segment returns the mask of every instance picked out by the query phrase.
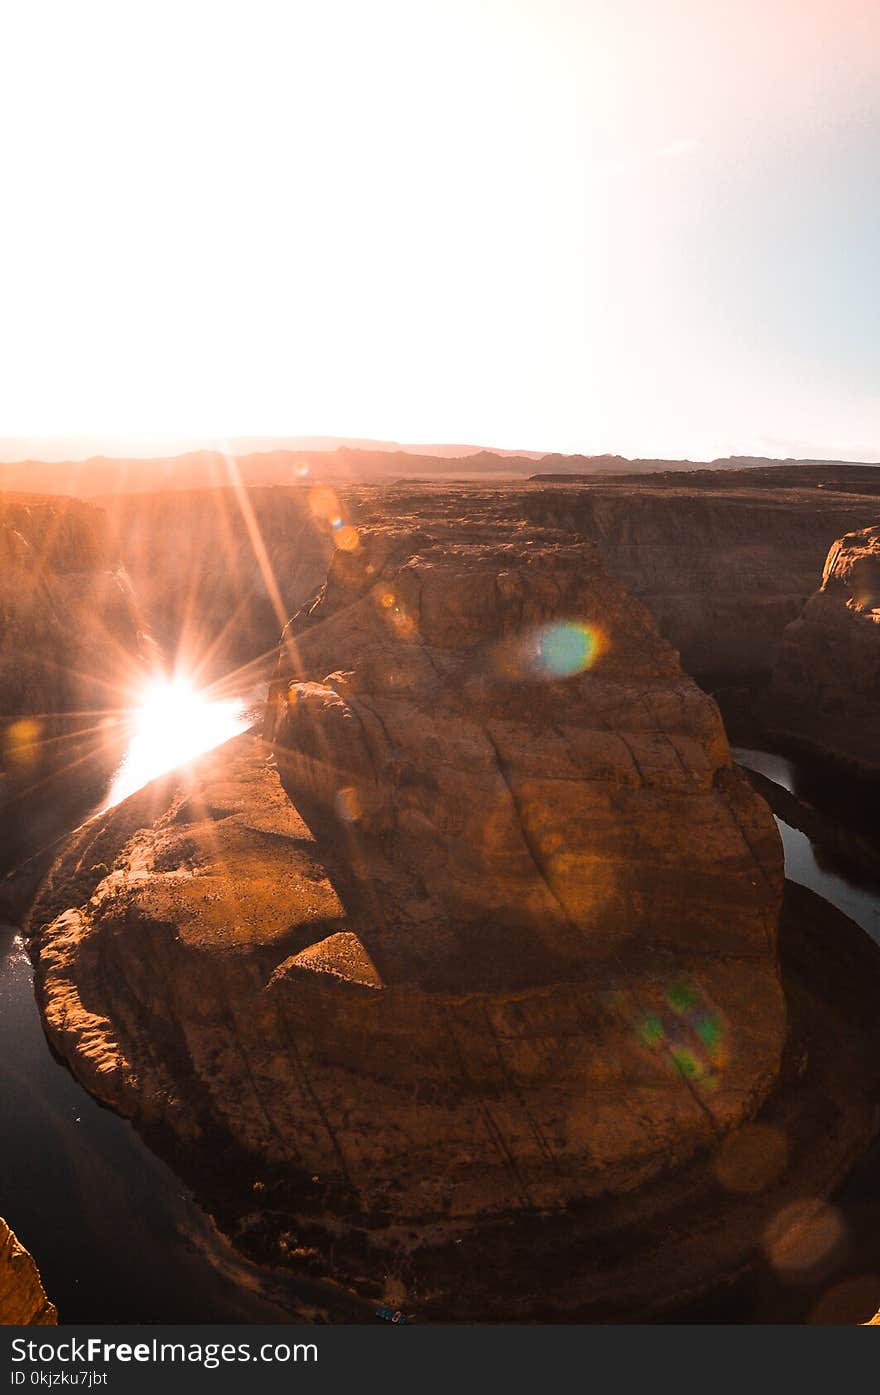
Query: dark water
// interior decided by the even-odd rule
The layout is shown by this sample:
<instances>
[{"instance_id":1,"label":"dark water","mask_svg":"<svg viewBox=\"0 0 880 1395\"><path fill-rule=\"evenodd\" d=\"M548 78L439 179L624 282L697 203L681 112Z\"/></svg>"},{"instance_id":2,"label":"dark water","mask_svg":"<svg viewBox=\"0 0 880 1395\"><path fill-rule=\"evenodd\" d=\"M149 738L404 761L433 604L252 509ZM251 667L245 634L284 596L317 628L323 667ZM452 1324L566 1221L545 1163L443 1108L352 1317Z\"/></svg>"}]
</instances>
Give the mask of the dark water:
<instances>
[{"instance_id":1,"label":"dark water","mask_svg":"<svg viewBox=\"0 0 880 1395\"><path fill-rule=\"evenodd\" d=\"M0 927L0 1211L37 1260L47 1292L58 1307L61 1322L279 1322L316 1316L329 1302L319 1285L299 1284L244 1261L224 1240L170 1169L145 1145L131 1125L92 1099L51 1051L45 1038L32 989L32 968L20 937L11 927Z\"/></svg>"},{"instance_id":2,"label":"dark water","mask_svg":"<svg viewBox=\"0 0 880 1395\"><path fill-rule=\"evenodd\" d=\"M45 1038L33 993L31 964L14 927L0 927L0 1210L38 1261L48 1294L58 1306L61 1322L276 1322L309 1320L370 1320L371 1305L343 1299L328 1287L250 1265L229 1246L172 1171L142 1141L131 1125L94 1101L53 1054ZM880 943L880 896L869 880L835 871L805 835L777 819L784 844L787 876L808 886L843 911ZM793 762L768 752L736 749L734 758L797 794L799 773Z\"/></svg>"},{"instance_id":3,"label":"dark water","mask_svg":"<svg viewBox=\"0 0 880 1395\"><path fill-rule=\"evenodd\" d=\"M159 1322L275 1323L293 1320L357 1320L372 1315L372 1307L340 1294L329 1285L249 1264L228 1244L171 1169L154 1154L130 1124L94 1100L53 1053L44 1034L34 994L32 966L16 927L0 923L0 1212L37 1261L47 1293L58 1308L60 1322L144 1323ZM39 832L54 844L61 828L39 824ZM81 822L70 810L68 829ZM55 824L68 817L60 806Z\"/></svg>"},{"instance_id":4,"label":"dark water","mask_svg":"<svg viewBox=\"0 0 880 1395\"><path fill-rule=\"evenodd\" d=\"M783 842L786 876L812 890L839 909L864 929L880 945L880 888L875 877L868 874L861 875L851 867L842 868L837 863L833 851L816 845L802 832L777 817L776 821ZM814 773L788 758L771 752L735 747L731 752L738 763L767 777L791 793L808 799L821 808L821 791L817 789Z\"/></svg>"}]
</instances>

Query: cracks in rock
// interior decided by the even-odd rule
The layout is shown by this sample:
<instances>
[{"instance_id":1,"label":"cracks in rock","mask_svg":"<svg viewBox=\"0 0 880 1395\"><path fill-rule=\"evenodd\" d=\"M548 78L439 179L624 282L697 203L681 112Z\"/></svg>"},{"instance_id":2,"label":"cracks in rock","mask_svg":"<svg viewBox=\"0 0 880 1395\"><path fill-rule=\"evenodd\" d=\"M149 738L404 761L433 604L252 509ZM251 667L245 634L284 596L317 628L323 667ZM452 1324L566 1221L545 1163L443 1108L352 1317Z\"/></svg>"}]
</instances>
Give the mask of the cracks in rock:
<instances>
[{"instance_id":1,"label":"cracks in rock","mask_svg":"<svg viewBox=\"0 0 880 1395\"><path fill-rule=\"evenodd\" d=\"M519 803L499 749L489 729L485 728L486 737L494 752L498 769L508 791L512 806L516 815L524 843L543 882L560 908L569 927L580 934L580 928L572 918L544 872L537 851L530 836L527 832ZM693 1099L710 1123L714 1133L718 1131L718 1125L711 1111L706 1103L695 1091L692 1083L680 1069L676 1067L679 1077ZM647 1010L640 1000L635 988L631 987L630 991L637 1008L642 1015L646 1015ZM643 779L638 763L630 750L634 765ZM623 965L616 955L613 957L623 972ZM630 749L625 737L623 737L624 743Z\"/></svg>"},{"instance_id":2,"label":"cracks in rock","mask_svg":"<svg viewBox=\"0 0 880 1395\"><path fill-rule=\"evenodd\" d=\"M228 1026L229 1038L241 1061L245 1076L250 1086L253 1097L271 1133L280 1145L284 1155L296 1162L298 1157L292 1155L287 1142L268 1110L256 1081L247 1051L237 1031L234 1016L227 996L215 972L214 977L216 999L222 1015Z\"/></svg>"},{"instance_id":3,"label":"cracks in rock","mask_svg":"<svg viewBox=\"0 0 880 1395\"><path fill-rule=\"evenodd\" d=\"M500 1040L491 1019L487 1006L483 1002L483 1014L489 1035L494 1045L500 1066L509 1090L516 1098L524 1114L539 1150L556 1171L560 1171L560 1164L543 1130L526 1103L522 1090L516 1082L505 1058Z\"/></svg>"},{"instance_id":4,"label":"cracks in rock","mask_svg":"<svg viewBox=\"0 0 880 1395\"><path fill-rule=\"evenodd\" d=\"M393 740L383 718L362 694L358 694L356 700L373 718L381 730L385 739L389 754L393 754L396 744Z\"/></svg>"},{"instance_id":5,"label":"cracks in rock","mask_svg":"<svg viewBox=\"0 0 880 1395\"><path fill-rule=\"evenodd\" d=\"M696 1090L693 1083L688 1077L678 1063L674 1061L674 1065L680 1079L696 1104L708 1121L713 1132L716 1136L720 1136L722 1131L709 1106Z\"/></svg>"},{"instance_id":6,"label":"cracks in rock","mask_svg":"<svg viewBox=\"0 0 880 1395\"><path fill-rule=\"evenodd\" d=\"M646 788L647 782L643 772L630 743L623 732L619 730L618 734L626 749L631 759L641 786Z\"/></svg>"},{"instance_id":7,"label":"cracks in rock","mask_svg":"<svg viewBox=\"0 0 880 1395\"><path fill-rule=\"evenodd\" d=\"M527 829L522 810L511 778L498 746L489 728L485 726L483 730L488 743L493 751L497 768L507 791L520 833L525 847L541 881L558 907L567 926L580 935L580 928L572 918L565 904L549 879L540 859L540 854L532 836Z\"/></svg>"},{"instance_id":8,"label":"cracks in rock","mask_svg":"<svg viewBox=\"0 0 880 1395\"><path fill-rule=\"evenodd\" d=\"M471 1088L484 1122L487 1132L503 1163L511 1175L522 1202L531 1209L534 1204L530 1191L504 1135L485 1101L480 1099L470 1075L462 1050L455 1033L448 1007L440 1006L440 1017L450 1039L463 1081Z\"/></svg>"},{"instance_id":9,"label":"cracks in rock","mask_svg":"<svg viewBox=\"0 0 880 1395\"><path fill-rule=\"evenodd\" d=\"M354 1195L357 1190L354 1183L338 1136L332 1127L326 1111L309 1077L294 1035L280 1007L276 1007L276 1019L279 1023L283 1037L287 1044L290 1058L293 1064L300 1087L304 1095L308 1097L327 1134L346 1183Z\"/></svg>"}]
</instances>

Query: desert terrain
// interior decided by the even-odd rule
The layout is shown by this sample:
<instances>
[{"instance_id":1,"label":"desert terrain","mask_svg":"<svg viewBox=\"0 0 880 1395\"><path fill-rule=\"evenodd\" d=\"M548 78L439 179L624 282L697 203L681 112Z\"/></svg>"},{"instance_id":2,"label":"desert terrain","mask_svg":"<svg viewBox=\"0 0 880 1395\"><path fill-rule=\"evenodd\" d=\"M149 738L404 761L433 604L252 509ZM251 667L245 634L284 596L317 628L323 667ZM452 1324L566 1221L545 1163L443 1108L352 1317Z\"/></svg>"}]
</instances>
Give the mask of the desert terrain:
<instances>
[{"instance_id":1,"label":"desert terrain","mask_svg":"<svg viewBox=\"0 0 880 1395\"><path fill-rule=\"evenodd\" d=\"M865 878L878 864L868 810L877 777L880 492L875 467L819 462L584 472L582 459L520 458L531 479L448 478L477 457L449 458L432 479L355 479L311 454L291 482L0 497L0 710L3 726L4 920L25 935L47 1040L87 1092L122 1116L186 1184L247 1264L300 1285L287 1311L366 1317L383 1302L425 1321L667 1320L700 1310L739 1320L807 1320L853 1284L846 1320L867 1320L880 1298L863 1276L880 1266L880 1223L858 1189L876 1137L878 950L863 926L789 875L779 828L807 829L815 849ZM140 685L182 657L210 698L244 702L238 734L108 803ZM10 1235L0 1257L0 1305L54 1313ZM730 743L802 762L811 799L738 762ZM13 1230L17 1197L1 1200Z\"/></svg>"}]
</instances>

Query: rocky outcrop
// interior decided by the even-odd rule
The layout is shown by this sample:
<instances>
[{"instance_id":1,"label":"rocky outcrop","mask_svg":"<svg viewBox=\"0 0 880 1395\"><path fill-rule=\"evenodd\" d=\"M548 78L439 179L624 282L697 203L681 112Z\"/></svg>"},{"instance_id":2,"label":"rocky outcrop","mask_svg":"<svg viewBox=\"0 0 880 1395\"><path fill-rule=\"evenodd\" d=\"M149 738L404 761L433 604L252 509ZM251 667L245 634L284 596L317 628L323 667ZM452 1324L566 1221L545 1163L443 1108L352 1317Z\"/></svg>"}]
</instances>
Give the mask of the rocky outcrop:
<instances>
[{"instance_id":1,"label":"rocky outcrop","mask_svg":"<svg viewBox=\"0 0 880 1395\"><path fill-rule=\"evenodd\" d=\"M322 582L341 524L381 525L392 512L416 528L444 520L484 517L487 526L500 519L553 529L598 543L608 570L649 607L663 636L679 650L684 668L700 681L726 683L769 676L773 652L786 626L802 612L833 538L877 519L877 500L866 477L880 473L866 467L837 491L823 473L800 467L630 477L620 482L595 477L582 483L470 485L417 484L328 486L295 479L294 485L119 495L100 500L111 518L112 536L152 627L168 653L182 652L213 679L273 648L282 621L295 612ZM218 483L230 478L218 465Z\"/></svg>"},{"instance_id":2,"label":"rocky outcrop","mask_svg":"<svg viewBox=\"0 0 880 1395\"><path fill-rule=\"evenodd\" d=\"M717 709L681 672L675 654L658 636L647 612L604 572L596 548L538 534L490 540L459 526L453 534L376 530L354 552L337 554L321 597L284 634L274 733L282 780L328 844L341 850L334 862L336 880L384 985L382 1016L390 1023L417 1003L439 1087L463 1070L472 1088L501 1094L516 1140L514 1169L500 1147L496 1179L482 1159L479 1180L447 1171L443 1187L457 1209L471 1185L514 1206L524 1193L540 1204L632 1183L685 1156L706 1127L729 1127L752 1108L774 1078L785 1027L772 942L781 886L780 847L768 813L733 770ZM684 1089L664 1077L669 1060L633 1049L634 1023L666 1040L666 997L680 980L717 1026L735 1018L745 963L750 989L760 996L762 1028L737 1055L737 1068L717 1070L688 1034L669 1049ZM293 1005L313 988L297 966L284 988ZM462 993L487 995L457 1022L448 1000ZM574 1114L562 1102L569 1090L581 1096ZM516 1078L519 1109L503 1085ZM595 1097L581 1088L595 1071ZM616 1106L604 1080L615 1080Z\"/></svg>"},{"instance_id":3,"label":"rocky outcrop","mask_svg":"<svg viewBox=\"0 0 880 1395\"><path fill-rule=\"evenodd\" d=\"M767 683L775 648L786 626L798 616L810 595L831 542L844 532L878 520L877 497L817 487L827 481L801 466L776 470L700 471L689 474L634 476L618 482L597 477L578 483L454 487L412 483L379 489L349 487L344 496L360 523L381 524L392 511L415 528L464 516L551 528L598 545L607 569L650 609L662 636L679 651L683 668L704 685L713 688L743 682ZM880 474L865 467L863 476ZM860 488L858 475L849 488Z\"/></svg>"},{"instance_id":4,"label":"rocky outcrop","mask_svg":"<svg viewBox=\"0 0 880 1395\"><path fill-rule=\"evenodd\" d=\"M767 719L776 734L820 756L828 757L858 775L880 776L880 524L844 535L830 547L819 590L810 598L801 615L785 630L776 654L767 706Z\"/></svg>"},{"instance_id":5,"label":"rocky outcrop","mask_svg":"<svg viewBox=\"0 0 880 1395\"><path fill-rule=\"evenodd\" d=\"M81 786L99 788L119 750L114 722L139 667L140 628L130 584L116 562L107 539L106 520L99 510L74 500L0 495L0 816L4 823L5 843L0 865L10 857L24 834L32 847L38 844L46 806L58 800L58 789L47 792L46 780L70 772Z\"/></svg>"},{"instance_id":6,"label":"rocky outcrop","mask_svg":"<svg viewBox=\"0 0 880 1395\"><path fill-rule=\"evenodd\" d=\"M282 622L298 609L323 579L340 526L383 523L391 510L421 526L443 518L507 518L597 541L609 571L650 608L662 634L679 650L684 668L706 684L769 677L773 651L784 629L803 610L831 541L843 532L877 519L877 501L868 479L879 472L866 467L841 482L803 466L633 476L619 482L597 476L580 483L471 485L423 484L326 486L296 477L288 461L291 486L228 488L233 462L217 462L217 489L106 496L100 501L109 514L114 547L122 557L153 630L168 654L180 653L212 680L272 649Z\"/></svg>"},{"instance_id":7,"label":"rocky outcrop","mask_svg":"<svg viewBox=\"0 0 880 1395\"><path fill-rule=\"evenodd\" d=\"M877 500L803 489L712 485L686 486L674 478L670 480L578 489L547 488L530 501L527 514L545 523L569 528L597 541L608 569L650 608L662 635L679 651L684 669L705 684L768 677L774 649L786 625L798 615L815 584L814 579L833 537L844 529L866 523L877 516Z\"/></svg>"},{"instance_id":8,"label":"rocky outcrop","mask_svg":"<svg viewBox=\"0 0 880 1395\"><path fill-rule=\"evenodd\" d=\"M20 1243L5 1221L0 1217L0 1325L56 1325L57 1311L46 1295L36 1266L30 1254Z\"/></svg>"},{"instance_id":9,"label":"rocky outcrop","mask_svg":"<svg viewBox=\"0 0 880 1395\"><path fill-rule=\"evenodd\" d=\"M208 1161L218 1149L272 1195L274 1238L293 1254L311 1251L347 1281L405 1268L443 1304L453 1301L427 1257L491 1227L502 1265L500 1310L535 1282L511 1261L526 1224L668 1172L755 1112L776 1081L786 1026L774 940L783 877L779 841L770 814L732 764L716 707L685 676L644 608L606 574L595 548L542 532L461 526L418 536L397 527L368 531L337 551L322 595L286 632L273 710L282 779L253 736L244 736L168 782L151 787L80 832L59 861L30 919L47 1031L90 1090ZM238 1225L255 1203L239 1198Z\"/></svg>"}]
</instances>

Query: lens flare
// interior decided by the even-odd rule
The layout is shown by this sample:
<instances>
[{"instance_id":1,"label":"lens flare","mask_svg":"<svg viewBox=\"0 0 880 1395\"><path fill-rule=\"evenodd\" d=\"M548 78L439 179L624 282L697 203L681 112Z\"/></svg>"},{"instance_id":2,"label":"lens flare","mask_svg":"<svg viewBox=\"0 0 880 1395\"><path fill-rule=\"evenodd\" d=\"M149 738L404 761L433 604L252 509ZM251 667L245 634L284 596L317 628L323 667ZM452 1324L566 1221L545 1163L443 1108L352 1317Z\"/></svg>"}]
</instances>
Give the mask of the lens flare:
<instances>
[{"instance_id":1,"label":"lens flare","mask_svg":"<svg viewBox=\"0 0 880 1395\"><path fill-rule=\"evenodd\" d=\"M846 1237L845 1225L838 1211L819 1198L804 1198L783 1208L766 1229L763 1240L764 1250L770 1262L781 1277L796 1281L814 1277L841 1247Z\"/></svg>"},{"instance_id":2,"label":"lens flare","mask_svg":"<svg viewBox=\"0 0 880 1395\"><path fill-rule=\"evenodd\" d=\"M36 762L39 752L39 744L41 733L40 723L34 719L22 718L10 724L6 729L4 736L5 758L10 764L22 766L30 765Z\"/></svg>"},{"instance_id":3,"label":"lens flare","mask_svg":"<svg viewBox=\"0 0 880 1395\"><path fill-rule=\"evenodd\" d=\"M550 679L567 678L581 673L590 667L597 655L599 646L597 632L587 625L574 622L562 622L546 626L539 633L537 639L536 668L540 674Z\"/></svg>"},{"instance_id":4,"label":"lens flare","mask_svg":"<svg viewBox=\"0 0 880 1395\"><path fill-rule=\"evenodd\" d=\"M344 551L352 552L356 550L359 544L359 537L357 529L351 525L341 524L339 528L334 531L334 542L337 548Z\"/></svg>"},{"instance_id":5,"label":"lens flare","mask_svg":"<svg viewBox=\"0 0 880 1395\"><path fill-rule=\"evenodd\" d=\"M714 1093L720 1086L729 1055L728 1035L725 1022L696 984L682 978L666 986L662 1002L651 1005L635 1025L636 1035L650 1051L665 1054L678 1074L707 1094Z\"/></svg>"},{"instance_id":6,"label":"lens flare","mask_svg":"<svg viewBox=\"0 0 880 1395\"><path fill-rule=\"evenodd\" d=\"M361 818L361 802L357 791L354 787L346 786L337 791L334 802L337 817L344 823L355 823Z\"/></svg>"},{"instance_id":7,"label":"lens flare","mask_svg":"<svg viewBox=\"0 0 880 1395\"><path fill-rule=\"evenodd\" d=\"M105 808L112 808L151 781L219 745L248 728L250 721L240 700L213 700L196 691L187 679L177 677L152 681L144 690L131 716L131 736L128 749L111 786Z\"/></svg>"},{"instance_id":8,"label":"lens flare","mask_svg":"<svg viewBox=\"0 0 880 1395\"><path fill-rule=\"evenodd\" d=\"M339 500L334 491L326 486L317 486L310 491L309 498L309 504L311 511L315 517L330 525L334 519L341 519L341 510Z\"/></svg>"}]
</instances>

